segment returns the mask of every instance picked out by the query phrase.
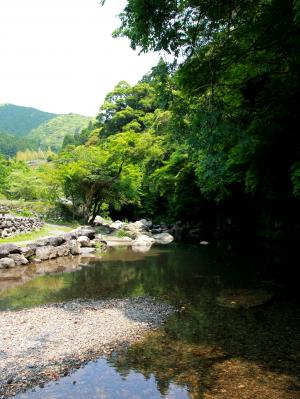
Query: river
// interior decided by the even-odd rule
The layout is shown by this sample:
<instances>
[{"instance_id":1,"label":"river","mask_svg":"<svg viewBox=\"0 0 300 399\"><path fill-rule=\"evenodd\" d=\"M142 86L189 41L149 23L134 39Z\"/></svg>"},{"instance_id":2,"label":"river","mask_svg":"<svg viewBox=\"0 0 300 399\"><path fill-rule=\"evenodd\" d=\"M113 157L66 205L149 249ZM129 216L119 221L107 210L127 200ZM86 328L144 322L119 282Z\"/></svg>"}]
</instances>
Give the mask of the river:
<instances>
[{"instance_id":1,"label":"river","mask_svg":"<svg viewBox=\"0 0 300 399\"><path fill-rule=\"evenodd\" d=\"M17 309L80 298L113 298L149 295L174 304L179 311L161 329L148 335L143 342L133 345L130 349L90 363L68 376L16 396L21 399L49 398L54 399L152 398L203 399L265 399L300 399L300 387L298 377L300 373L300 313L295 291L291 289L290 281L282 281L282 276L269 258L259 256L248 249L238 253L232 248L223 249L193 244L173 244L165 247L153 247L147 254L136 253L128 248L114 248L103 255L102 259L92 260L88 266L81 267L69 259L53 270L46 264L23 268L22 276L0 276L0 309Z\"/></svg>"}]
</instances>

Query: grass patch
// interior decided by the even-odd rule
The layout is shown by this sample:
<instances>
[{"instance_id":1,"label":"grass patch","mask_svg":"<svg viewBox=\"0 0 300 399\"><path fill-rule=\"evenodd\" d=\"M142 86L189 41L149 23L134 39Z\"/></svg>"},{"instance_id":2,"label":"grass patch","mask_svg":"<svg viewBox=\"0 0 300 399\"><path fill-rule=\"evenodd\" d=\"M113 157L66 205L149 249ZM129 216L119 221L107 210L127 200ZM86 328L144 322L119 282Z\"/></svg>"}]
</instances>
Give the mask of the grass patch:
<instances>
[{"instance_id":1,"label":"grass patch","mask_svg":"<svg viewBox=\"0 0 300 399\"><path fill-rule=\"evenodd\" d=\"M116 236L120 238L122 238L128 235L127 232L121 229L117 231Z\"/></svg>"},{"instance_id":2,"label":"grass patch","mask_svg":"<svg viewBox=\"0 0 300 399\"><path fill-rule=\"evenodd\" d=\"M68 232L72 230L77 227L79 226L77 225L60 225L62 226L46 224L43 228L37 231L32 232L28 233L23 233L12 237L6 238L0 238L0 244L9 243L16 243L24 241L34 241L44 237L55 235L59 235L61 233Z\"/></svg>"}]
</instances>

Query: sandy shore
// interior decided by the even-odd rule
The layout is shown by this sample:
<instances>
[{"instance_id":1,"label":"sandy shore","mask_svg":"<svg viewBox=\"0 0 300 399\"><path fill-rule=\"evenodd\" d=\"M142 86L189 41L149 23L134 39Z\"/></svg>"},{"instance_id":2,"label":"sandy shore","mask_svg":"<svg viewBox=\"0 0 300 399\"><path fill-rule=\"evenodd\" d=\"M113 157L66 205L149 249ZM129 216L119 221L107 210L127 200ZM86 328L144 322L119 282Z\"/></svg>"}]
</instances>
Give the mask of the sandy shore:
<instances>
[{"instance_id":1,"label":"sandy shore","mask_svg":"<svg viewBox=\"0 0 300 399\"><path fill-rule=\"evenodd\" d=\"M117 348L125 346L140 339L148 331L158 327L175 311L170 305L157 302L150 298L142 297L99 301L82 301L78 300L61 304L56 304L18 311L10 311L0 312L0 398L4 398L37 385L41 385L50 380L57 379L62 375L66 375L74 369L78 368L86 362L102 355L107 355Z\"/></svg>"}]
</instances>

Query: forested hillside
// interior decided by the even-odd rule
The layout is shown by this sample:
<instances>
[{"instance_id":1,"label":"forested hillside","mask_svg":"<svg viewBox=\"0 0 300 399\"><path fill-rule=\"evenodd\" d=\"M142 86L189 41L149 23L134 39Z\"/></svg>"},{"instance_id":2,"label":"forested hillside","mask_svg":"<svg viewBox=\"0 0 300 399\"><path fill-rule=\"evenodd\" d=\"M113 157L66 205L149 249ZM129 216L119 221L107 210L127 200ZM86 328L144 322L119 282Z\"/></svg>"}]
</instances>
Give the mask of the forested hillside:
<instances>
[{"instance_id":1,"label":"forested hillside","mask_svg":"<svg viewBox=\"0 0 300 399\"><path fill-rule=\"evenodd\" d=\"M36 148L36 143L35 143L31 140L25 137L21 136L16 136L12 134L10 134L4 133L0 131L0 154L1 154L7 157L11 157L15 156L18 151L23 151L27 149L31 150Z\"/></svg>"},{"instance_id":2,"label":"forested hillside","mask_svg":"<svg viewBox=\"0 0 300 399\"><path fill-rule=\"evenodd\" d=\"M0 132L3 132L15 135L16 136L25 136L29 134L32 129L36 128L43 123L48 121L57 116L56 114L41 111L34 108L26 107L19 106L11 104L0 104Z\"/></svg>"},{"instance_id":3,"label":"forested hillside","mask_svg":"<svg viewBox=\"0 0 300 399\"><path fill-rule=\"evenodd\" d=\"M68 114L66 115L58 115L54 118L48 121L43 123L29 133L28 138L32 140L37 143L38 147L44 148L50 148L55 151L59 150L61 148L64 139L66 135L78 135L82 129L87 127L92 118L80 115L74 114Z\"/></svg>"},{"instance_id":4,"label":"forested hillside","mask_svg":"<svg viewBox=\"0 0 300 399\"><path fill-rule=\"evenodd\" d=\"M92 118L75 114L60 115L41 111L33 108L18 106L10 104L2 104L0 107L0 153L9 157L14 156L19 151L23 151L27 149L36 150L40 148L44 150L50 148L55 151L61 148L65 135L73 135L80 132L85 127L87 127Z\"/></svg>"},{"instance_id":5,"label":"forested hillside","mask_svg":"<svg viewBox=\"0 0 300 399\"><path fill-rule=\"evenodd\" d=\"M20 182L34 173L41 184L32 189L32 197L65 196L72 200L76 214L90 221L98 213L110 211L113 216L132 218L145 215L159 221L196 220L213 234L249 234L270 239L292 238L299 234L300 156L298 133L296 128L299 92L299 41L300 5L289 0L230 2L209 1L145 2L138 0L129 0L121 17L121 27L115 31L115 35L129 37L132 47L142 51L163 50L174 55L174 63L168 64L162 60L135 87L121 81L106 97L95 122L78 134L69 135L56 159L34 171L10 164L9 178L5 177L2 192L15 198L26 195L16 188L23 186ZM28 183L26 187L27 199L31 196ZM56 121L52 119L46 123L50 126Z\"/></svg>"}]
</instances>

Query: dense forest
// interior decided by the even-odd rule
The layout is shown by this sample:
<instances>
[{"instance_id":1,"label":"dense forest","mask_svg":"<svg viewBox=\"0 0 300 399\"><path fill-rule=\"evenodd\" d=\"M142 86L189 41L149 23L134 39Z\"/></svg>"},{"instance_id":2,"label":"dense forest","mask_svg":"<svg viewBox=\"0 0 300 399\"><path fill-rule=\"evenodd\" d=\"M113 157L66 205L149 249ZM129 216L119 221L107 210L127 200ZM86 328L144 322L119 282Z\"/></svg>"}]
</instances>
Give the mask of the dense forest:
<instances>
[{"instance_id":1,"label":"dense forest","mask_svg":"<svg viewBox=\"0 0 300 399\"><path fill-rule=\"evenodd\" d=\"M91 220L98 214L110 214L114 217L133 219L142 216L169 223L194 220L202 223L211 233L249 235L271 239L293 239L299 234L300 164L300 145L297 128L300 59L299 48L300 2L289 0L214 1L198 0L159 1L129 0L120 16L121 26L114 32L114 36L124 36L130 39L132 48L142 52L152 50L170 53L173 61L168 63L162 60L134 86L120 81L107 96L94 123L72 135L66 135L60 153L46 157L49 161L33 167L21 161L0 158L0 191L8 198L41 199L52 202L63 196L73 201L73 216Z\"/></svg>"}]
</instances>

